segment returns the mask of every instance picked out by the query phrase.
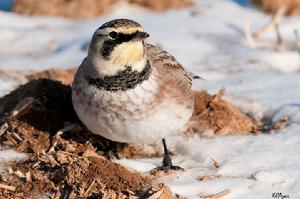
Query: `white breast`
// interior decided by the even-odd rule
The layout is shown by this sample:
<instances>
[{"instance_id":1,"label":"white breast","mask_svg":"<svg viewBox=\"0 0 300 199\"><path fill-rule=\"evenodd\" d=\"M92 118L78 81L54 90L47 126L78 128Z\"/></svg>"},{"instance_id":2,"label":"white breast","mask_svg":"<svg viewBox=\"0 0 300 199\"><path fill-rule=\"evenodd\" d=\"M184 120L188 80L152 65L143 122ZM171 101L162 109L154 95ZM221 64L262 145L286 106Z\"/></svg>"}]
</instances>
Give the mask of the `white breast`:
<instances>
[{"instance_id":1,"label":"white breast","mask_svg":"<svg viewBox=\"0 0 300 199\"><path fill-rule=\"evenodd\" d=\"M80 119L87 127L91 131L111 140L130 143L152 143L168 135L177 133L184 128L192 113L192 109L187 109L185 105L179 104L170 97L166 96L163 100L158 103L155 102L157 91L159 87L156 75L152 74L149 79L132 89L125 91L112 92L100 90L93 86L87 84L82 87L86 88L79 94L77 94L73 90L72 97L75 110Z\"/></svg>"}]
</instances>

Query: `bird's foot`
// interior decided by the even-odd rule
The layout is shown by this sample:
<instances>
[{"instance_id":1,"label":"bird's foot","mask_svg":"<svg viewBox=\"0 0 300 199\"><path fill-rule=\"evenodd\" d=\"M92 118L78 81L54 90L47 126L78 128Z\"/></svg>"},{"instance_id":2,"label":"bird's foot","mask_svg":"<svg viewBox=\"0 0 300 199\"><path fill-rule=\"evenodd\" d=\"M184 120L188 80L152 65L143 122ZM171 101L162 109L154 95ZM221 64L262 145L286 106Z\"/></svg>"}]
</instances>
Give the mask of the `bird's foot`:
<instances>
[{"instance_id":1,"label":"bird's foot","mask_svg":"<svg viewBox=\"0 0 300 199\"><path fill-rule=\"evenodd\" d=\"M161 166L159 166L151 170L150 173L152 175L161 175L168 174L173 171L183 171L185 170L181 167L173 165L167 165L169 166L163 165Z\"/></svg>"},{"instance_id":2,"label":"bird's foot","mask_svg":"<svg viewBox=\"0 0 300 199\"><path fill-rule=\"evenodd\" d=\"M112 160L118 160L122 158L123 157L121 153L121 148L122 150L123 143L120 143L112 141L109 144L109 145L108 149L106 153L109 159Z\"/></svg>"},{"instance_id":3,"label":"bird's foot","mask_svg":"<svg viewBox=\"0 0 300 199\"><path fill-rule=\"evenodd\" d=\"M164 172L165 173L173 170L174 171L184 171L184 169L178 166L173 165L172 162L171 158L168 151L165 139L163 139L162 142L163 142L164 152L164 157L162 162L162 166L157 167L150 171L151 174L155 174L160 171Z\"/></svg>"},{"instance_id":4,"label":"bird's foot","mask_svg":"<svg viewBox=\"0 0 300 199\"><path fill-rule=\"evenodd\" d=\"M151 175L153 173L155 173L159 171L167 172L170 171L183 171L185 170L181 167L173 165L167 167L165 166L160 166L155 168L150 171Z\"/></svg>"}]
</instances>

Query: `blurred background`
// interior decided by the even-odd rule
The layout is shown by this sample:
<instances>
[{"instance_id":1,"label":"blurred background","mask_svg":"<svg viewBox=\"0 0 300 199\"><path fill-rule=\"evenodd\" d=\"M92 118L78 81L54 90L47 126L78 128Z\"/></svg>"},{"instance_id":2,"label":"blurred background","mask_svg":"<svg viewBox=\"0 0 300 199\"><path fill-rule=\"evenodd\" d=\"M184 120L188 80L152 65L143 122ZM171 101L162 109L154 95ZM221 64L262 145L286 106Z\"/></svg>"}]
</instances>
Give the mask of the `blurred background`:
<instances>
[{"instance_id":1,"label":"blurred background","mask_svg":"<svg viewBox=\"0 0 300 199\"><path fill-rule=\"evenodd\" d=\"M105 22L117 18L129 18L138 21L150 35L148 42L161 46L172 54L189 70L203 77L207 81L195 82L195 88L215 92L224 87L228 97L233 95L245 97L265 103L267 101L255 92L249 92L253 88L257 89L268 82L272 84L275 78L279 78L283 83L279 86L286 87L282 78L286 78L286 75L293 75L287 79L298 78L293 76L300 68L299 32L300 20L300 0L155 0L50 0L46 1L34 0L0 0L0 69L2 74L0 90L2 96L23 81L16 77L10 81L9 75L22 72L39 71L55 68L63 69L79 66L86 55L89 41L94 31ZM71 80L74 73L70 73Z\"/></svg>"}]
</instances>

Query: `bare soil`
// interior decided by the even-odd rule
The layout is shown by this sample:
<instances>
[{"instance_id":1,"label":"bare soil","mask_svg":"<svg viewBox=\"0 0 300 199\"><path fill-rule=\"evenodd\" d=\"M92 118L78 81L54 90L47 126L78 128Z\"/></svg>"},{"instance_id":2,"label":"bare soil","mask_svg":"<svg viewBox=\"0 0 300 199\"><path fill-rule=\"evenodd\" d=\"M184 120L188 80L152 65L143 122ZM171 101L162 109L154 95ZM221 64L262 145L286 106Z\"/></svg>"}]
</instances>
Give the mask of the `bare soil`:
<instances>
[{"instance_id":1,"label":"bare soil","mask_svg":"<svg viewBox=\"0 0 300 199\"><path fill-rule=\"evenodd\" d=\"M57 16L68 17L74 19L84 19L102 15L110 11L113 5L123 0L74 0L50 0L46 1L34 0L14 0L13 11L17 13L29 15L52 15ZM129 0L126 2L135 4L152 9L156 11L163 11L172 8L180 8L189 6L193 4L191 0L159 0L155 1L147 0Z\"/></svg>"},{"instance_id":2,"label":"bare soil","mask_svg":"<svg viewBox=\"0 0 300 199\"><path fill-rule=\"evenodd\" d=\"M244 134L248 134L256 131L257 127L251 118L250 118L237 109L234 105L222 99L223 91L216 95L211 95L204 91L196 91L195 94L195 109L192 117L189 123L189 129L188 133L195 132L199 133L201 135L209 137L215 135L225 135Z\"/></svg>"}]
</instances>

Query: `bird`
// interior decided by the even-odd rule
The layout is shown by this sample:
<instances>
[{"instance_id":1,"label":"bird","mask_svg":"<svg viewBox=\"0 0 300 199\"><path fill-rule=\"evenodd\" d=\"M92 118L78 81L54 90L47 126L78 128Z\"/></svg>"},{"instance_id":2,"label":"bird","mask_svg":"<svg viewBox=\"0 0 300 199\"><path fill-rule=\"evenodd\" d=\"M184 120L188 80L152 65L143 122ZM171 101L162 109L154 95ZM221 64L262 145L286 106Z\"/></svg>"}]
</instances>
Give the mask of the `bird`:
<instances>
[{"instance_id":1,"label":"bird","mask_svg":"<svg viewBox=\"0 0 300 199\"><path fill-rule=\"evenodd\" d=\"M115 19L105 23L98 28L94 33L89 44L87 55L78 68L72 84L72 100L75 111L82 122L92 133L100 135L110 140L123 143L142 144L154 143L162 139L164 154L162 165L158 168L164 170L176 169L181 168L173 165L167 146L165 138L185 131L189 120L192 115L194 107L194 95L192 89L192 82L193 76L171 55L159 46L150 44L145 42L149 35L138 22L128 19Z\"/></svg>"}]
</instances>

